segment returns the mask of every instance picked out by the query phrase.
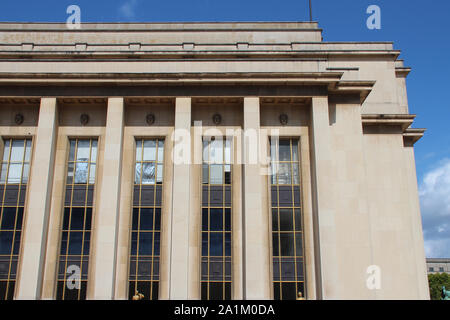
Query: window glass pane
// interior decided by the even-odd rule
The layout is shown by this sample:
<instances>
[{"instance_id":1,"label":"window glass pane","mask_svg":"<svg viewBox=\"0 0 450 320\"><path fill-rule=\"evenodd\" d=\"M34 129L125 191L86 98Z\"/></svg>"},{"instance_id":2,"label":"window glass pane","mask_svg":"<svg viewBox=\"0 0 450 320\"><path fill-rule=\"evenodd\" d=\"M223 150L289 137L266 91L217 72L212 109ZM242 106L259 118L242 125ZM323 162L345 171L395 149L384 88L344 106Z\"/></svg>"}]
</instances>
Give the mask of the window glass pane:
<instances>
[{"instance_id":1,"label":"window glass pane","mask_svg":"<svg viewBox=\"0 0 450 320\"><path fill-rule=\"evenodd\" d=\"M203 164L202 169L202 183L204 184L208 184L209 180L209 165L205 164Z\"/></svg>"},{"instance_id":2,"label":"window glass pane","mask_svg":"<svg viewBox=\"0 0 450 320\"><path fill-rule=\"evenodd\" d=\"M213 300L222 300L223 298L223 283L219 282L212 282L211 281L209 290L210 294L210 299Z\"/></svg>"},{"instance_id":3,"label":"window glass pane","mask_svg":"<svg viewBox=\"0 0 450 320\"><path fill-rule=\"evenodd\" d=\"M223 166L221 165L211 165L210 168L211 179L210 182L212 184L223 184Z\"/></svg>"},{"instance_id":4,"label":"window glass pane","mask_svg":"<svg viewBox=\"0 0 450 320\"><path fill-rule=\"evenodd\" d=\"M227 208L226 210L225 208L225 231L231 231L231 210Z\"/></svg>"},{"instance_id":5,"label":"window glass pane","mask_svg":"<svg viewBox=\"0 0 450 320\"><path fill-rule=\"evenodd\" d=\"M139 255L151 255L152 253L153 236L153 232L141 232L139 235Z\"/></svg>"},{"instance_id":6,"label":"window glass pane","mask_svg":"<svg viewBox=\"0 0 450 320\"><path fill-rule=\"evenodd\" d=\"M13 232L5 231L1 231L0 234L0 255L7 255L11 254L12 250L13 238Z\"/></svg>"},{"instance_id":7,"label":"window glass pane","mask_svg":"<svg viewBox=\"0 0 450 320\"><path fill-rule=\"evenodd\" d=\"M2 184L6 182L7 168L7 163L2 163L4 164L0 164L1 168L0 179L0 183L2 183Z\"/></svg>"},{"instance_id":8,"label":"window glass pane","mask_svg":"<svg viewBox=\"0 0 450 320\"><path fill-rule=\"evenodd\" d=\"M296 274L295 273L295 266L294 259L290 259L287 261L283 261L281 265L281 280L284 281L295 281Z\"/></svg>"},{"instance_id":9,"label":"window glass pane","mask_svg":"<svg viewBox=\"0 0 450 320\"><path fill-rule=\"evenodd\" d=\"M143 160L146 161L155 161L156 159L156 141L154 140L144 140L144 151Z\"/></svg>"},{"instance_id":10,"label":"window glass pane","mask_svg":"<svg viewBox=\"0 0 450 320\"><path fill-rule=\"evenodd\" d=\"M16 208L6 207L4 208L3 209L3 216L1 222L0 228L3 230L13 230L15 225L16 213ZM1 207L0 210L1 212Z\"/></svg>"},{"instance_id":11,"label":"window glass pane","mask_svg":"<svg viewBox=\"0 0 450 320\"><path fill-rule=\"evenodd\" d=\"M295 230L297 231L301 231L302 225L301 213L300 209L296 209L294 210L295 214Z\"/></svg>"},{"instance_id":12,"label":"window glass pane","mask_svg":"<svg viewBox=\"0 0 450 320\"><path fill-rule=\"evenodd\" d=\"M88 165L88 163L86 162L78 162L76 163L75 178L75 184L83 184L87 183Z\"/></svg>"},{"instance_id":13,"label":"window glass pane","mask_svg":"<svg viewBox=\"0 0 450 320\"><path fill-rule=\"evenodd\" d=\"M78 140L77 153L77 161L89 161L90 153L90 140Z\"/></svg>"},{"instance_id":14,"label":"window glass pane","mask_svg":"<svg viewBox=\"0 0 450 320\"><path fill-rule=\"evenodd\" d=\"M158 162L163 162L164 156L164 141L162 140L158 140Z\"/></svg>"},{"instance_id":15,"label":"window glass pane","mask_svg":"<svg viewBox=\"0 0 450 320\"><path fill-rule=\"evenodd\" d=\"M300 257L298 260L297 258L297 276L298 278L302 278L303 281L304 274L303 265L303 261Z\"/></svg>"},{"instance_id":16,"label":"window glass pane","mask_svg":"<svg viewBox=\"0 0 450 320\"><path fill-rule=\"evenodd\" d=\"M96 164L92 164L90 165L89 178L89 184L94 184L95 182L96 166Z\"/></svg>"},{"instance_id":17,"label":"window glass pane","mask_svg":"<svg viewBox=\"0 0 450 320\"><path fill-rule=\"evenodd\" d=\"M16 184L20 183L21 179L22 171L22 164L10 163L9 167L8 178L8 183L12 184Z\"/></svg>"},{"instance_id":18,"label":"window glass pane","mask_svg":"<svg viewBox=\"0 0 450 320\"><path fill-rule=\"evenodd\" d=\"M92 214L92 209L93 208L90 207L86 208L86 212L85 225L84 229L87 230L91 230Z\"/></svg>"},{"instance_id":19,"label":"window glass pane","mask_svg":"<svg viewBox=\"0 0 450 320\"><path fill-rule=\"evenodd\" d=\"M153 220L154 218L153 213L153 209L149 208L142 208L140 211L140 223L139 230L152 230L153 228Z\"/></svg>"},{"instance_id":20,"label":"window glass pane","mask_svg":"<svg viewBox=\"0 0 450 320\"><path fill-rule=\"evenodd\" d=\"M13 140L11 152L10 161L13 162L22 162L24 158L25 141L23 140Z\"/></svg>"},{"instance_id":21,"label":"window glass pane","mask_svg":"<svg viewBox=\"0 0 450 320\"><path fill-rule=\"evenodd\" d=\"M296 284L292 282L285 282L281 284L282 288L282 299L285 300L296 300Z\"/></svg>"},{"instance_id":22,"label":"window glass pane","mask_svg":"<svg viewBox=\"0 0 450 320\"><path fill-rule=\"evenodd\" d=\"M90 161L92 162L96 162L97 157L98 141L96 140L92 140L92 145L91 156Z\"/></svg>"},{"instance_id":23,"label":"window glass pane","mask_svg":"<svg viewBox=\"0 0 450 320\"><path fill-rule=\"evenodd\" d=\"M136 255L137 253L137 245L138 233L136 232L132 232L131 245L131 255Z\"/></svg>"},{"instance_id":24,"label":"window glass pane","mask_svg":"<svg viewBox=\"0 0 450 320\"><path fill-rule=\"evenodd\" d=\"M280 209L280 230L283 231L292 231L294 230L293 219L293 214L292 209Z\"/></svg>"},{"instance_id":25,"label":"window glass pane","mask_svg":"<svg viewBox=\"0 0 450 320\"><path fill-rule=\"evenodd\" d=\"M273 245L273 256L279 256L279 234L277 233L273 233L272 237Z\"/></svg>"},{"instance_id":26,"label":"window glass pane","mask_svg":"<svg viewBox=\"0 0 450 320\"><path fill-rule=\"evenodd\" d=\"M162 183L163 179L163 173L164 175L163 169L163 165L159 164L158 163L157 170L157 183Z\"/></svg>"},{"instance_id":27,"label":"window glass pane","mask_svg":"<svg viewBox=\"0 0 450 320\"><path fill-rule=\"evenodd\" d=\"M25 158L25 162L29 162L31 158L31 140L27 140L26 143L26 149Z\"/></svg>"},{"instance_id":28,"label":"window glass pane","mask_svg":"<svg viewBox=\"0 0 450 320\"><path fill-rule=\"evenodd\" d=\"M10 140L6 140L4 144L4 148L3 153L4 151L3 157L3 161L8 161L10 149Z\"/></svg>"},{"instance_id":29,"label":"window glass pane","mask_svg":"<svg viewBox=\"0 0 450 320\"><path fill-rule=\"evenodd\" d=\"M75 163L69 163L68 166L68 173L67 184L72 184L73 182L74 171Z\"/></svg>"},{"instance_id":30,"label":"window glass pane","mask_svg":"<svg viewBox=\"0 0 450 320\"><path fill-rule=\"evenodd\" d=\"M69 243L68 254L71 255L81 255L82 249L83 232L70 232L69 235Z\"/></svg>"},{"instance_id":31,"label":"window glass pane","mask_svg":"<svg viewBox=\"0 0 450 320\"><path fill-rule=\"evenodd\" d=\"M221 233L210 233L210 256L222 256L223 254L223 234Z\"/></svg>"},{"instance_id":32,"label":"window glass pane","mask_svg":"<svg viewBox=\"0 0 450 320\"><path fill-rule=\"evenodd\" d=\"M272 229L273 231L277 231L279 230L278 225L278 214L277 209L272 209Z\"/></svg>"},{"instance_id":33,"label":"window glass pane","mask_svg":"<svg viewBox=\"0 0 450 320\"><path fill-rule=\"evenodd\" d=\"M143 165L143 169L142 184L154 184L155 182L155 164L153 163L144 163Z\"/></svg>"},{"instance_id":34,"label":"window glass pane","mask_svg":"<svg viewBox=\"0 0 450 320\"><path fill-rule=\"evenodd\" d=\"M282 256L294 256L294 234L292 233L281 233L280 235L281 255Z\"/></svg>"},{"instance_id":35,"label":"window glass pane","mask_svg":"<svg viewBox=\"0 0 450 320\"><path fill-rule=\"evenodd\" d=\"M291 167L290 163L279 163L278 168L278 184L291 184Z\"/></svg>"},{"instance_id":36,"label":"window glass pane","mask_svg":"<svg viewBox=\"0 0 450 320\"><path fill-rule=\"evenodd\" d=\"M25 184L28 182L29 174L29 165L30 164L26 163L25 162L23 170L22 183Z\"/></svg>"},{"instance_id":37,"label":"window glass pane","mask_svg":"<svg viewBox=\"0 0 450 320\"><path fill-rule=\"evenodd\" d=\"M225 182L223 183L227 184L231 184L231 165L226 165L224 166L225 172Z\"/></svg>"},{"instance_id":38,"label":"window glass pane","mask_svg":"<svg viewBox=\"0 0 450 320\"><path fill-rule=\"evenodd\" d=\"M154 254L155 256L159 256L160 254L160 232L155 232L154 237Z\"/></svg>"},{"instance_id":39,"label":"window glass pane","mask_svg":"<svg viewBox=\"0 0 450 320\"><path fill-rule=\"evenodd\" d=\"M274 300L280 300L280 283L274 283Z\"/></svg>"},{"instance_id":40,"label":"window glass pane","mask_svg":"<svg viewBox=\"0 0 450 320\"><path fill-rule=\"evenodd\" d=\"M209 141L207 140L203 140L203 160L204 162L208 162L209 160Z\"/></svg>"},{"instance_id":41,"label":"window glass pane","mask_svg":"<svg viewBox=\"0 0 450 320\"><path fill-rule=\"evenodd\" d=\"M290 140L280 140L279 143L279 161L290 161L291 159L291 153L290 144Z\"/></svg>"},{"instance_id":42,"label":"window glass pane","mask_svg":"<svg viewBox=\"0 0 450 320\"><path fill-rule=\"evenodd\" d=\"M75 149L76 141L74 140L70 140L69 145L70 145L69 150L69 161L74 161L75 153Z\"/></svg>"},{"instance_id":43,"label":"window glass pane","mask_svg":"<svg viewBox=\"0 0 450 320\"><path fill-rule=\"evenodd\" d=\"M208 230L208 209L204 208L202 210L202 230Z\"/></svg>"},{"instance_id":44,"label":"window glass pane","mask_svg":"<svg viewBox=\"0 0 450 320\"><path fill-rule=\"evenodd\" d=\"M301 233L297 233L295 234L296 242L296 255L299 256L303 256L302 238L302 234Z\"/></svg>"},{"instance_id":45,"label":"window glass pane","mask_svg":"<svg viewBox=\"0 0 450 320\"><path fill-rule=\"evenodd\" d=\"M215 138L217 139L211 141L211 162L214 163L219 164L223 163L223 140L219 138Z\"/></svg>"},{"instance_id":46,"label":"window glass pane","mask_svg":"<svg viewBox=\"0 0 450 320\"><path fill-rule=\"evenodd\" d=\"M278 139L273 137L271 137L270 153L272 162L274 162L278 161L277 153L276 150Z\"/></svg>"},{"instance_id":47,"label":"window glass pane","mask_svg":"<svg viewBox=\"0 0 450 320\"><path fill-rule=\"evenodd\" d=\"M300 181L299 176L300 178L299 171L299 165L297 163L293 163L293 184L297 184L296 185L300 184Z\"/></svg>"},{"instance_id":48,"label":"window glass pane","mask_svg":"<svg viewBox=\"0 0 450 320\"><path fill-rule=\"evenodd\" d=\"M231 150L232 152L231 145L231 140L229 139L228 138L225 142L225 162L226 164L230 164L231 162Z\"/></svg>"},{"instance_id":49,"label":"window glass pane","mask_svg":"<svg viewBox=\"0 0 450 320\"><path fill-rule=\"evenodd\" d=\"M142 167L141 163L136 163L135 168L135 184L140 184L141 182L141 171Z\"/></svg>"},{"instance_id":50,"label":"window glass pane","mask_svg":"<svg viewBox=\"0 0 450 320\"><path fill-rule=\"evenodd\" d=\"M136 143L136 161L142 161L142 140L138 140Z\"/></svg>"},{"instance_id":51,"label":"window glass pane","mask_svg":"<svg viewBox=\"0 0 450 320\"><path fill-rule=\"evenodd\" d=\"M277 175L278 167L278 163L274 162L276 163L273 162L271 165L271 183L273 184L277 184Z\"/></svg>"},{"instance_id":52,"label":"window glass pane","mask_svg":"<svg viewBox=\"0 0 450 320\"><path fill-rule=\"evenodd\" d=\"M225 232L225 256L231 256L231 233L227 232L226 234Z\"/></svg>"},{"instance_id":53,"label":"window glass pane","mask_svg":"<svg viewBox=\"0 0 450 320\"><path fill-rule=\"evenodd\" d=\"M211 208L210 211L211 212L210 217L210 230L213 231L222 231L223 229L223 209L221 208L219 209Z\"/></svg>"},{"instance_id":54,"label":"window glass pane","mask_svg":"<svg viewBox=\"0 0 450 320\"><path fill-rule=\"evenodd\" d=\"M208 233L206 232L202 232L202 256L208 256Z\"/></svg>"},{"instance_id":55,"label":"window glass pane","mask_svg":"<svg viewBox=\"0 0 450 320\"><path fill-rule=\"evenodd\" d=\"M84 208L72 208L71 214L70 225L71 230L82 230L83 228L84 222L85 212Z\"/></svg>"},{"instance_id":56,"label":"window glass pane","mask_svg":"<svg viewBox=\"0 0 450 320\"><path fill-rule=\"evenodd\" d=\"M293 162L297 162L299 161L298 150L298 140L293 140L292 143L292 160Z\"/></svg>"},{"instance_id":57,"label":"window glass pane","mask_svg":"<svg viewBox=\"0 0 450 320\"><path fill-rule=\"evenodd\" d=\"M224 299L227 300L231 300L231 283L228 282L224 284L225 286L225 295Z\"/></svg>"}]
</instances>

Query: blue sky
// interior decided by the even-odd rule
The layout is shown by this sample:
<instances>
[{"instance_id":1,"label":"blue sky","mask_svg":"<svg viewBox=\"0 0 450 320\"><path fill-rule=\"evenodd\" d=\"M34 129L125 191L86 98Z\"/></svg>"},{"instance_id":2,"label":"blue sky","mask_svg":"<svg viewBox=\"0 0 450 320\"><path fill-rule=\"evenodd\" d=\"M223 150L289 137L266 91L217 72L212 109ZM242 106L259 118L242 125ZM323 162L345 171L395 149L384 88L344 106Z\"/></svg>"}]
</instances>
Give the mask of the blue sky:
<instances>
[{"instance_id":1,"label":"blue sky","mask_svg":"<svg viewBox=\"0 0 450 320\"><path fill-rule=\"evenodd\" d=\"M450 14L450 0L423 1L411 0L313 0L313 18L324 31L324 41L394 41L396 49L402 50L401 58L405 60L405 64L413 69L407 80L410 113L418 114L414 126L428 129L424 138L415 145L416 162L421 201L426 251L428 256L441 257L450 257L450 135L447 131L447 124L450 119L450 101L447 97L450 71L450 48L448 18ZM26 0L0 2L0 21L63 22L67 19L66 8L72 4L80 5L82 12L82 22L180 21L302 21L308 19L308 0L279 0L275 1L263 0L230 0L226 1L196 0L185 1L175 0L121 0L117 1L95 0L42 0L38 1ZM366 26L366 8L373 3L381 7L382 25L381 30L369 30Z\"/></svg>"}]
</instances>

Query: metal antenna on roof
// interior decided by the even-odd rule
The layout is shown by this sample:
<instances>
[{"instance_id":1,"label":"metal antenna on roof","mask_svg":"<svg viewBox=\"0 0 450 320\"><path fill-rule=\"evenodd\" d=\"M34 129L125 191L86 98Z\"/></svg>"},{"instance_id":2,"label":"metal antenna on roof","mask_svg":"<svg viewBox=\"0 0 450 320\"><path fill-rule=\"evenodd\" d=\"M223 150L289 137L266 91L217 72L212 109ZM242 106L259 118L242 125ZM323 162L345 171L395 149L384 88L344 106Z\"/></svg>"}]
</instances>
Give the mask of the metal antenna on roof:
<instances>
[{"instance_id":1,"label":"metal antenna on roof","mask_svg":"<svg viewBox=\"0 0 450 320\"><path fill-rule=\"evenodd\" d=\"M310 22L312 22L312 0L309 0L309 10Z\"/></svg>"}]
</instances>

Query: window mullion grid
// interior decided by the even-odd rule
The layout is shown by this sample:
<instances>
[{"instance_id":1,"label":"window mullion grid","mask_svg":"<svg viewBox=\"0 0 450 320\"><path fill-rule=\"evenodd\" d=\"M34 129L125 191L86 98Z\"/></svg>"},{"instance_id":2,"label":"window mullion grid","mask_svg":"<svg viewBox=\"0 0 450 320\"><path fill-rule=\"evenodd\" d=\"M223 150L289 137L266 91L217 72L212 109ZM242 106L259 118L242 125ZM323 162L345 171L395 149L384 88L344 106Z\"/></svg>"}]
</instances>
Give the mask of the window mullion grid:
<instances>
[{"instance_id":1,"label":"window mullion grid","mask_svg":"<svg viewBox=\"0 0 450 320\"><path fill-rule=\"evenodd\" d=\"M18 187L17 201L15 207L15 214L13 228L11 231L12 233L12 240L9 255L8 272L7 276L6 285L5 296L0 298L1 300L8 299L10 289L11 281L11 273L13 260L15 255L14 253L14 249L16 238L16 234L18 231L17 226L18 216L18 212L20 205L20 199L22 183L22 179L24 170L24 166L26 153L26 149L27 139L24 139L23 153L22 157L22 161L18 161L19 164L21 164L21 173L19 178ZM2 166L6 164L6 172L4 184L4 188L2 196L2 202L0 218L0 223L3 219L4 213L6 193L6 189L8 184L9 172L11 161L11 156L13 147L13 143L14 139L8 139L9 144L9 148L8 152L7 161L2 161Z\"/></svg>"},{"instance_id":2,"label":"window mullion grid","mask_svg":"<svg viewBox=\"0 0 450 320\"><path fill-rule=\"evenodd\" d=\"M151 258L150 287L150 295L149 299L153 299L153 282L154 278L153 271L153 267L155 255L155 234L156 230L155 226L156 208L156 202L158 171L158 151L159 143L158 139L156 139L155 146L155 163L154 165L155 169L154 178L154 189L153 210L153 221L152 226L153 230L152 235L152 254Z\"/></svg>"},{"instance_id":3,"label":"window mullion grid","mask_svg":"<svg viewBox=\"0 0 450 320\"><path fill-rule=\"evenodd\" d=\"M279 275L279 279L280 283L279 288L280 299L282 299L282 265L281 242L281 223L280 210L280 206L279 201L280 203L279 172L280 165L279 154L279 139L277 139L276 142L275 154L276 172L276 184L277 200L278 198L277 205L278 227L277 233L278 239L278 255Z\"/></svg>"},{"instance_id":4,"label":"window mullion grid","mask_svg":"<svg viewBox=\"0 0 450 320\"><path fill-rule=\"evenodd\" d=\"M6 172L4 190L2 206L2 208L4 213L4 206L6 194L6 191L8 182L11 156L13 143L13 139L9 139L10 148L9 149L9 154L7 160L7 168ZM8 298L9 284L11 264L12 255L11 257L12 249L12 247L14 242L12 242L9 258L10 263L9 264L8 276L6 286L6 290L4 299L6 300ZM2 214L2 218L3 220L3 216Z\"/></svg>"},{"instance_id":5,"label":"window mullion grid","mask_svg":"<svg viewBox=\"0 0 450 320\"><path fill-rule=\"evenodd\" d=\"M136 268L135 277L135 294L138 294L138 287L139 273L138 275L139 267L138 269L139 261L139 253L140 247L139 249L140 233L141 210L142 196L142 183L144 171L144 141L142 138L140 141L141 145L141 149L140 170L139 193L138 214L137 220L136 251L136 259L135 264L136 262L135 270Z\"/></svg>"},{"instance_id":6,"label":"window mullion grid","mask_svg":"<svg viewBox=\"0 0 450 320\"><path fill-rule=\"evenodd\" d=\"M62 300L65 300L65 295L67 276L67 267L69 252L70 243L71 227L72 204L73 200L74 190L75 176L76 172L78 144L78 139L75 139L75 144L73 164L73 174L71 184L71 191L69 211L68 224L68 228L66 232L67 236L65 255L63 258L64 260L64 268L63 285ZM70 163L70 159L69 157L68 170L67 177L69 173ZM70 153L70 139L69 141L69 155ZM64 234L64 230L62 233ZM64 221L64 214L63 219ZM66 188L67 190L67 185Z\"/></svg>"},{"instance_id":7,"label":"window mullion grid","mask_svg":"<svg viewBox=\"0 0 450 320\"><path fill-rule=\"evenodd\" d=\"M12 262L14 255L14 248L17 229L16 229L18 214L18 210L20 202L21 191L24 166L25 159L26 153L26 147L27 141L25 138L24 141L23 154L22 159L21 172L19 180L18 193L16 205L16 209L14 222L13 237L11 247L11 253L9 265L8 276L7 288L6 293L8 297L8 293L11 279L11 274ZM10 150L12 150L12 143L11 141L11 146Z\"/></svg>"},{"instance_id":8,"label":"window mullion grid","mask_svg":"<svg viewBox=\"0 0 450 320\"><path fill-rule=\"evenodd\" d=\"M297 237L295 219L295 204L294 197L295 199L294 190L294 174L293 145L293 139L290 139L290 160L291 182L291 187L290 185L291 190L292 206L293 231L292 230L294 237L293 236L294 249L294 253L293 251L294 259L294 277L295 281L296 295L298 294L299 290L298 286L297 267L297 258L296 237Z\"/></svg>"},{"instance_id":9,"label":"window mullion grid","mask_svg":"<svg viewBox=\"0 0 450 320\"><path fill-rule=\"evenodd\" d=\"M211 138L208 142L208 161L207 159L208 167L208 183L207 187L208 193L207 204L208 218L207 241L208 248L207 255L207 300L210 300L210 281L211 283L210 274L210 259L211 231L211 208L210 199L211 199L210 195L211 189L210 191L211 185L211 162L212 164L211 157L212 156L211 149L211 144L212 139Z\"/></svg>"},{"instance_id":10,"label":"window mullion grid","mask_svg":"<svg viewBox=\"0 0 450 320\"><path fill-rule=\"evenodd\" d=\"M93 140L91 139L90 138L89 145L89 156L87 164L87 172L85 189L84 214L82 230L82 239L80 262L80 288L78 291L78 298L80 301L81 295L81 291L82 291L81 287L83 274L83 266L84 250L85 242L86 226L85 221L86 223L87 204L88 196L88 191L90 179L90 171L92 160L92 144Z\"/></svg>"},{"instance_id":11,"label":"window mullion grid","mask_svg":"<svg viewBox=\"0 0 450 320\"><path fill-rule=\"evenodd\" d=\"M222 209L221 207L222 213L222 246L223 254L221 259L222 261L222 273L221 277L223 282L222 283L222 301L225 297L225 260L226 254L225 239L226 235L225 228L225 182L226 184L225 177L225 156L226 152L225 147L226 144L224 139L222 138L221 142L222 156L222 163L221 167L222 171Z\"/></svg>"}]
</instances>

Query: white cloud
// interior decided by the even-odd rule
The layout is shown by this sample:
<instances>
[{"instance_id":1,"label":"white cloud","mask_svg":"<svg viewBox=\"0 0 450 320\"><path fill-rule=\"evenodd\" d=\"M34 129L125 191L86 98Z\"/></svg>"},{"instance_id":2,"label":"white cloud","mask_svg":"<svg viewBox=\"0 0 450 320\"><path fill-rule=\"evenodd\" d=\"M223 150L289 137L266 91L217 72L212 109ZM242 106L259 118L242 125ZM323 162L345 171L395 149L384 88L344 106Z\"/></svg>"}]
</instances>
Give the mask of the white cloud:
<instances>
[{"instance_id":1,"label":"white cloud","mask_svg":"<svg viewBox=\"0 0 450 320\"><path fill-rule=\"evenodd\" d=\"M128 0L120 6L119 11L120 14L127 18L134 18L136 14L136 10L138 2L138 0Z\"/></svg>"},{"instance_id":2,"label":"white cloud","mask_svg":"<svg viewBox=\"0 0 450 320\"><path fill-rule=\"evenodd\" d=\"M425 248L427 257L450 257L450 159L445 159L439 162L438 166L426 173L420 186L419 193L420 197L423 226L425 242Z\"/></svg>"}]
</instances>

